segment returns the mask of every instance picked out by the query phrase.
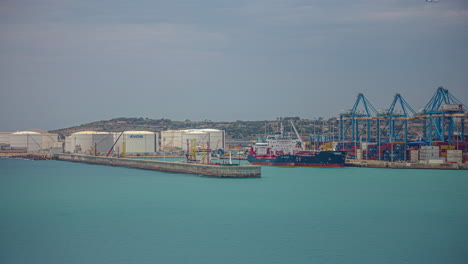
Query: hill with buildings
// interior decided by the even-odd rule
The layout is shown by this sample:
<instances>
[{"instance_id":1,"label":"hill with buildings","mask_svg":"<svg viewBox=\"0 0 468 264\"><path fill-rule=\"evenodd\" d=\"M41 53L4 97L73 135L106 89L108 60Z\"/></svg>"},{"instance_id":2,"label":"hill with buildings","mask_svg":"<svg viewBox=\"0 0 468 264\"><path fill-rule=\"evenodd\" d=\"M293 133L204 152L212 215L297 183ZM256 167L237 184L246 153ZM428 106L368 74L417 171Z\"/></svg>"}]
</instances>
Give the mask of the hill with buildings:
<instances>
[{"instance_id":1,"label":"hill with buildings","mask_svg":"<svg viewBox=\"0 0 468 264\"><path fill-rule=\"evenodd\" d=\"M335 118L326 119L320 118L312 120L308 119L302 119L298 117L280 117L275 120L251 121L245 121L239 120L231 122L223 121L219 121L215 122L210 120L198 121L192 121L188 120L182 121L174 121L169 119L131 118L121 117L108 120L104 120L87 123L72 127L48 131L52 133L57 133L62 137L81 131L90 131L115 132L135 130L138 131L149 131L158 132L168 130L191 129L198 129L209 128L225 130L227 138L240 139L253 139L268 134L274 133L279 131L280 122L284 125L284 131L288 133L295 133L290 123L292 120L301 136L305 137L311 134L339 135L339 119ZM414 122L409 130L409 139L416 139L420 128L419 122Z\"/></svg>"}]
</instances>

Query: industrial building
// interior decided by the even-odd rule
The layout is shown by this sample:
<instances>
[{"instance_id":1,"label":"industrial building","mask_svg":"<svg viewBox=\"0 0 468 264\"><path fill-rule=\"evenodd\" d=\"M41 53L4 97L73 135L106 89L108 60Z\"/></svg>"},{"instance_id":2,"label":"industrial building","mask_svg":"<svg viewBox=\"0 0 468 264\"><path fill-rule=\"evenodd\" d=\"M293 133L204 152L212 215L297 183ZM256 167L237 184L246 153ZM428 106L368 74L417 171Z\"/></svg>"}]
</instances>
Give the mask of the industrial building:
<instances>
[{"instance_id":1,"label":"industrial building","mask_svg":"<svg viewBox=\"0 0 468 264\"><path fill-rule=\"evenodd\" d=\"M153 155L159 150L158 133L147 131L126 131L122 133L114 133L114 141L116 142L114 148L113 147L114 152L121 154L128 155L144 154Z\"/></svg>"},{"instance_id":2,"label":"industrial building","mask_svg":"<svg viewBox=\"0 0 468 264\"><path fill-rule=\"evenodd\" d=\"M88 154L98 154L107 153L111 148L114 143L114 133L105 132L87 131L83 131L74 133L67 137L65 143L65 152L73 153Z\"/></svg>"},{"instance_id":3,"label":"industrial building","mask_svg":"<svg viewBox=\"0 0 468 264\"><path fill-rule=\"evenodd\" d=\"M174 149L187 151L187 144L191 145L195 144L201 146L203 145L212 149L225 149L225 131L216 129L192 129L188 130L169 130L161 132L161 151L176 150Z\"/></svg>"}]
</instances>

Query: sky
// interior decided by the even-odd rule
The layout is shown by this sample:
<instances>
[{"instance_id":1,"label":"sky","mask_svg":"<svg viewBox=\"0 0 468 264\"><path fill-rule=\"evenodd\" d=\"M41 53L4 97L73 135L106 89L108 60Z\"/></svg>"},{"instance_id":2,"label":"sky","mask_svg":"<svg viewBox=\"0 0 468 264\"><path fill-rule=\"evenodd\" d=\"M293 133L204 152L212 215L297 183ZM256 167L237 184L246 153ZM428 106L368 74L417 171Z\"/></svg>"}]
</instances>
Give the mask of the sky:
<instances>
[{"instance_id":1,"label":"sky","mask_svg":"<svg viewBox=\"0 0 468 264\"><path fill-rule=\"evenodd\" d=\"M395 93L400 93L415 110L423 108L439 86L443 86L464 103L468 103L468 0L440 0L436 2L421 0L215 0L194 1L182 0L0 0L0 131L14 131L35 128L51 130L120 117L141 117L199 121L274 120L278 117L298 116L305 119L338 116L341 110L352 108L358 94L363 93L376 109L389 108Z\"/></svg>"}]
</instances>

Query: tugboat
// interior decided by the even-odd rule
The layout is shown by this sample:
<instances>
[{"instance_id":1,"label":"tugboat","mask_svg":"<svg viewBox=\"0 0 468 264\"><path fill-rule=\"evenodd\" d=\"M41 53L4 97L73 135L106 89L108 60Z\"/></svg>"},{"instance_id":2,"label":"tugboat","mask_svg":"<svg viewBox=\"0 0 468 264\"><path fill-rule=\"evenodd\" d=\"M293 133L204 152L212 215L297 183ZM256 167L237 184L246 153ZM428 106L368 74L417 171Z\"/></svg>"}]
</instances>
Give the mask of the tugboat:
<instances>
[{"instance_id":1,"label":"tugboat","mask_svg":"<svg viewBox=\"0 0 468 264\"><path fill-rule=\"evenodd\" d=\"M304 145L292 122L291 123L298 138L294 138L290 135L284 135L282 123L280 126L280 132L276 134L267 136L263 142L259 142L252 145L247 159L251 164L268 166L299 167L344 167L345 165L346 151L328 151L304 150Z\"/></svg>"}]
</instances>

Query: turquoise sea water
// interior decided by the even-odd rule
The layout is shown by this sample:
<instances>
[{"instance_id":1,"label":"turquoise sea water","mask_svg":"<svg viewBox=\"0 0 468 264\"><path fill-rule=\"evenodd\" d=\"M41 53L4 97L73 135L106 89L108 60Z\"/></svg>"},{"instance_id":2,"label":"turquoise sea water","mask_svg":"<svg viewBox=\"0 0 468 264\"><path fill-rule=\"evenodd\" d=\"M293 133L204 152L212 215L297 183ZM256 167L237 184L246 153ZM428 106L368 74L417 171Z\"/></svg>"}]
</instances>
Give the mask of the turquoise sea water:
<instances>
[{"instance_id":1,"label":"turquoise sea water","mask_svg":"<svg viewBox=\"0 0 468 264\"><path fill-rule=\"evenodd\" d=\"M468 173L463 171L400 170L355 168L333 169L307 168L262 168L263 177L258 179L219 179L180 174L56 161L37 161L0 159L0 263L246 263L468 263Z\"/></svg>"}]
</instances>

